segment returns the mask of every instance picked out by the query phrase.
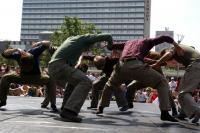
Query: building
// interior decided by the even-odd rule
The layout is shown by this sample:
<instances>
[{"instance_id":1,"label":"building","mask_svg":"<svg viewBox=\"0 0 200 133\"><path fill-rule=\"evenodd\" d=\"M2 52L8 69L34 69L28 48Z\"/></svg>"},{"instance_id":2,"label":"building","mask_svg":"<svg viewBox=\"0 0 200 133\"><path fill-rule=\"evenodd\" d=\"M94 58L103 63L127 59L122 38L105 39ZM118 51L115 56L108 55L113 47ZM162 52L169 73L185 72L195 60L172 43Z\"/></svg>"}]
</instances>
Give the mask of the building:
<instances>
[{"instance_id":1,"label":"building","mask_svg":"<svg viewBox=\"0 0 200 133\"><path fill-rule=\"evenodd\" d=\"M15 48L19 48L23 50L27 50L31 48L32 42L28 41L11 41L9 45L9 47Z\"/></svg>"},{"instance_id":2,"label":"building","mask_svg":"<svg viewBox=\"0 0 200 133\"><path fill-rule=\"evenodd\" d=\"M6 49L9 47L9 41L0 41L0 54Z\"/></svg>"},{"instance_id":3,"label":"building","mask_svg":"<svg viewBox=\"0 0 200 133\"><path fill-rule=\"evenodd\" d=\"M171 37L174 38L174 31L170 31L166 28L165 27L165 31L156 31L156 38L157 36L166 35ZM167 43L164 43L160 44L156 46L155 47L155 51L158 51L159 52L163 50L164 49L172 47L172 45Z\"/></svg>"},{"instance_id":4,"label":"building","mask_svg":"<svg viewBox=\"0 0 200 133\"><path fill-rule=\"evenodd\" d=\"M151 0L23 0L22 20L21 27L21 41L36 41L40 40L39 34L45 31L54 32L63 22L65 16L73 17L77 17L81 19L85 22L94 23L98 29L99 28L102 32L111 33L115 40L123 41L131 39L136 39L145 37L149 37L150 33L150 18Z\"/></svg>"}]
</instances>

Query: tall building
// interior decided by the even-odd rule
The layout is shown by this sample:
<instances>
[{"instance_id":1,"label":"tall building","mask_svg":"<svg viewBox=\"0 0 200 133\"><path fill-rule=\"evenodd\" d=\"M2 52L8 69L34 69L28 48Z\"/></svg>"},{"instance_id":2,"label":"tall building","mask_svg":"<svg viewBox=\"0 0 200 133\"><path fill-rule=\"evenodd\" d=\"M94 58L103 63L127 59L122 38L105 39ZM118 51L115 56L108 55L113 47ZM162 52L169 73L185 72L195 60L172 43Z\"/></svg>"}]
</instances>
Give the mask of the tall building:
<instances>
[{"instance_id":1,"label":"tall building","mask_svg":"<svg viewBox=\"0 0 200 133\"><path fill-rule=\"evenodd\" d=\"M39 34L46 31L50 32L54 32L63 22L65 16L73 17L77 17L81 19L85 22L93 23L98 28L103 32L109 33L113 34L114 40L125 41L123 40L136 39L145 37L149 37L150 33L150 14L151 0L23 0L22 20L21 29L21 41L36 41L40 39Z\"/></svg>"},{"instance_id":2,"label":"tall building","mask_svg":"<svg viewBox=\"0 0 200 133\"><path fill-rule=\"evenodd\" d=\"M170 31L169 29L165 28L165 31L156 31L156 36L166 35L171 37L174 38L174 31ZM164 49L172 47L172 45L168 43L163 43L161 44L160 44L156 46L155 47L155 51L159 52L163 50Z\"/></svg>"}]
</instances>

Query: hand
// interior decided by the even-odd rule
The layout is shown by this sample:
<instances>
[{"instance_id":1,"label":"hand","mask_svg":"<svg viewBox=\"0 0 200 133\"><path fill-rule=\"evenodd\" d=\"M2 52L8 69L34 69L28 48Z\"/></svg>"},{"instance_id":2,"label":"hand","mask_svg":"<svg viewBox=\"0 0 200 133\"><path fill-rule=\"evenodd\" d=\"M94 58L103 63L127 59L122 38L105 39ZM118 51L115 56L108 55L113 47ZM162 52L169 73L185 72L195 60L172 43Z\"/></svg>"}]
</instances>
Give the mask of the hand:
<instances>
[{"instance_id":1,"label":"hand","mask_svg":"<svg viewBox=\"0 0 200 133\"><path fill-rule=\"evenodd\" d=\"M153 68L153 69L158 70L160 67L161 66L156 63L153 64L149 66Z\"/></svg>"},{"instance_id":2,"label":"hand","mask_svg":"<svg viewBox=\"0 0 200 133\"><path fill-rule=\"evenodd\" d=\"M79 68L81 64L77 64L73 67L77 69Z\"/></svg>"},{"instance_id":3,"label":"hand","mask_svg":"<svg viewBox=\"0 0 200 133\"><path fill-rule=\"evenodd\" d=\"M184 51L174 40L173 44L176 52L178 56L183 56L184 55Z\"/></svg>"},{"instance_id":4,"label":"hand","mask_svg":"<svg viewBox=\"0 0 200 133\"><path fill-rule=\"evenodd\" d=\"M23 51L22 49L18 48L15 50L18 51L20 53L24 52Z\"/></svg>"},{"instance_id":5,"label":"hand","mask_svg":"<svg viewBox=\"0 0 200 133\"><path fill-rule=\"evenodd\" d=\"M44 41L41 41L42 45L43 45L47 47L49 47L51 44L51 42L46 40L42 40Z\"/></svg>"}]
</instances>

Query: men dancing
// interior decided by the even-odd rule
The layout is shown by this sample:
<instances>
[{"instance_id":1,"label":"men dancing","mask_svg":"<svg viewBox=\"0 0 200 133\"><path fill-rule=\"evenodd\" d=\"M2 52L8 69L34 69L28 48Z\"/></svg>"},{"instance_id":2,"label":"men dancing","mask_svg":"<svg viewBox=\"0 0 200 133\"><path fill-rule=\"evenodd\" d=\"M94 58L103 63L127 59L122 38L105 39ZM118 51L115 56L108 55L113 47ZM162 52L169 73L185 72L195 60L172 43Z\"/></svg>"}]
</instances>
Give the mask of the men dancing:
<instances>
[{"instance_id":1,"label":"men dancing","mask_svg":"<svg viewBox=\"0 0 200 133\"><path fill-rule=\"evenodd\" d=\"M40 70L39 63L39 57L42 53L45 50L50 47L50 42L48 41L42 41L33 44L33 48L32 48L27 51L25 51L20 49L10 48L5 50L2 54L2 56L8 59L12 59L16 60L20 67L20 74L14 73L5 74L1 79L0 86L0 107L6 105L7 96L9 89L10 82L11 83L23 84L40 85L46 85L47 93L47 94L43 102L42 101L42 106L47 106L50 100L51 104L51 108L55 111L58 111L55 104L56 104L56 87L54 81L47 75L43 75Z\"/></svg>"},{"instance_id":2,"label":"men dancing","mask_svg":"<svg viewBox=\"0 0 200 133\"><path fill-rule=\"evenodd\" d=\"M78 117L78 114L88 94L88 93L92 87L92 84L89 78L83 72L78 69L76 69L80 64L80 62L76 63L82 53L83 52L89 50L96 42L107 41L110 46L113 42L112 37L110 34L87 34L85 35L80 35L72 37L69 38L64 41L61 45L54 53L49 63L48 70L49 70L49 74L55 79L56 83L64 88L66 85L68 83L74 86L72 93L66 100L63 110L62 110L60 115L61 117L64 121L81 122L82 119ZM67 91L67 87L66 90L64 91Z\"/></svg>"},{"instance_id":3,"label":"men dancing","mask_svg":"<svg viewBox=\"0 0 200 133\"><path fill-rule=\"evenodd\" d=\"M137 40L131 40L126 42L120 59L120 63L115 66L114 70L111 75L111 76L106 84L104 89L108 87L108 88L113 89L119 89L119 86L125 81L132 80L136 80L158 90L158 94L159 100L160 105L159 105L161 112L161 120L168 121L177 122L177 120L172 117L168 112L170 109L169 99L169 95L165 95L169 93L169 88L167 80L159 73L154 70L143 63L144 58L154 46L160 44L164 42L167 42L173 44L176 49L178 54L182 54L182 50L178 45L171 37L167 36L159 36L161 37L145 39ZM115 45L107 45L107 48L111 50L115 49ZM105 99L109 99L108 97Z\"/></svg>"},{"instance_id":4,"label":"men dancing","mask_svg":"<svg viewBox=\"0 0 200 133\"><path fill-rule=\"evenodd\" d=\"M191 46L183 45L180 44L179 46L184 50L184 54L182 55L178 54L178 50L175 48L173 48L169 50L164 50L163 53L164 54L157 63L154 64L153 67L157 67L160 66L161 63L168 60L174 59L178 62L182 64L186 67L186 71L184 75L181 79L180 86L179 84L179 89L178 100L183 110L188 117L191 118L191 122L196 123L199 121L200 117L200 108L198 104L196 103L192 97L192 92L196 89L197 89L200 82L200 53L192 47Z\"/></svg>"},{"instance_id":5,"label":"men dancing","mask_svg":"<svg viewBox=\"0 0 200 133\"><path fill-rule=\"evenodd\" d=\"M90 109L98 108L97 107L98 104L100 93L101 90L103 94L104 92L104 95L108 94L110 96L106 96L111 98L113 91L116 98L116 101L119 108L120 106L120 111L125 111L129 108L127 104L127 102L123 93L122 90L103 90L104 86L108 80L113 70L113 66L119 62L119 58L114 58L107 56L99 56L101 55L95 56L89 56L83 55L83 59L92 60L97 69L102 70L102 76L98 77L93 83L92 91L92 95L91 106L87 108ZM108 108L110 99L109 101L102 101L103 105L104 103L106 108L107 106ZM103 110L103 108L101 111L102 114Z\"/></svg>"}]
</instances>

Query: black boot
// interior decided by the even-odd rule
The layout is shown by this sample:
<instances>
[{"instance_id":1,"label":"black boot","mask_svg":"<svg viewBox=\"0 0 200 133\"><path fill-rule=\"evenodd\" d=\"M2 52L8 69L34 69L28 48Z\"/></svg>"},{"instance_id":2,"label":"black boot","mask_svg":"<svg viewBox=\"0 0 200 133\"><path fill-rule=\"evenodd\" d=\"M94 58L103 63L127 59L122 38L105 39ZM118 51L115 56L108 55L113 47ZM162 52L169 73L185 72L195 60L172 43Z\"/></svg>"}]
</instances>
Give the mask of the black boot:
<instances>
[{"instance_id":1,"label":"black boot","mask_svg":"<svg viewBox=\"0 0 200 133\"><path fill-rule=\"evenodd\" d=\"M51 104L51 108L53 112L58 112L58 110L55 104Z\"/></svg>"},{"instance_id":2,"label":"black boot","mask_svg":"<svg viewBox=\"0 0 200 133\"><path fill-rule=\"evenodd\" d=\"M134 107L133 103L128 103L128 105L130 109Z\"/></svg>"},{"instance_id":3,"label":"black boot","mask_svg":"<svg viewBox=\"0 0 200 133\"><path fill-rule=\"evenodd\" d=\"M187 120L184 118L188 117L183 113L179 113L179 114L175 116L176 118L182 120Z\"/></svg>"},{"instance_id":4,"label":"black boot","mask_svg":"<svg viewBox=\"0 0 200 133\"><path fill-rule=\"evenodd\" d=\"M78 117L78 114L70 110L64 108L61 113L60 115L62 120L66 122L78 122L78 123L82 121L82 119Z\"/></svg>"},{"instance_id":5,"label":"black boot","mask_svg":"<svg viewBox=\"0 0 200 133\"><path fill-rule=\"evenodd\" d=\"M130 106L126 105L122 107L118 110L122 111L126 111L130 108L128 107Z\"/></svg>"},{"instance_id":6,"label":"black boot","mask_svg":"<svg viewBox=\"0 0 200 133\"><path fill-rule=\"evenodd\" d=\"M178 115L176 107L172 107L172 116L177 116Z\"/></svg>"},{"instance_id":7,"label":"black boot","mask_svg":"<svg viewBox=\"0 0 200 133\"><path fill-rule=\"evenodd\" d=\"M100 106L99 107L97 110L96 114L102 114L103 112L104 107Z\"/></svg>"},{"instance_id":8,"label":"black boot","mask_svg":"<svg viewBox=\"0 0 200 133\"><path fill-rule=\"evenodd\" d=\"M162 109L160 119L164 121L178 122L178 120L177 120L171 116L168 112L169 111L163 111Z\"/></svg>"},{"instance_id":9,"label":"black boot","mask_svg":"<svg viewBox=\"0 0 200 133\"><path fill-rule=\"evenodd\" d=\"M6 101L1 101L0 99L0 107L5 106L6 105Z\"/></svg>"}]
</instances>

